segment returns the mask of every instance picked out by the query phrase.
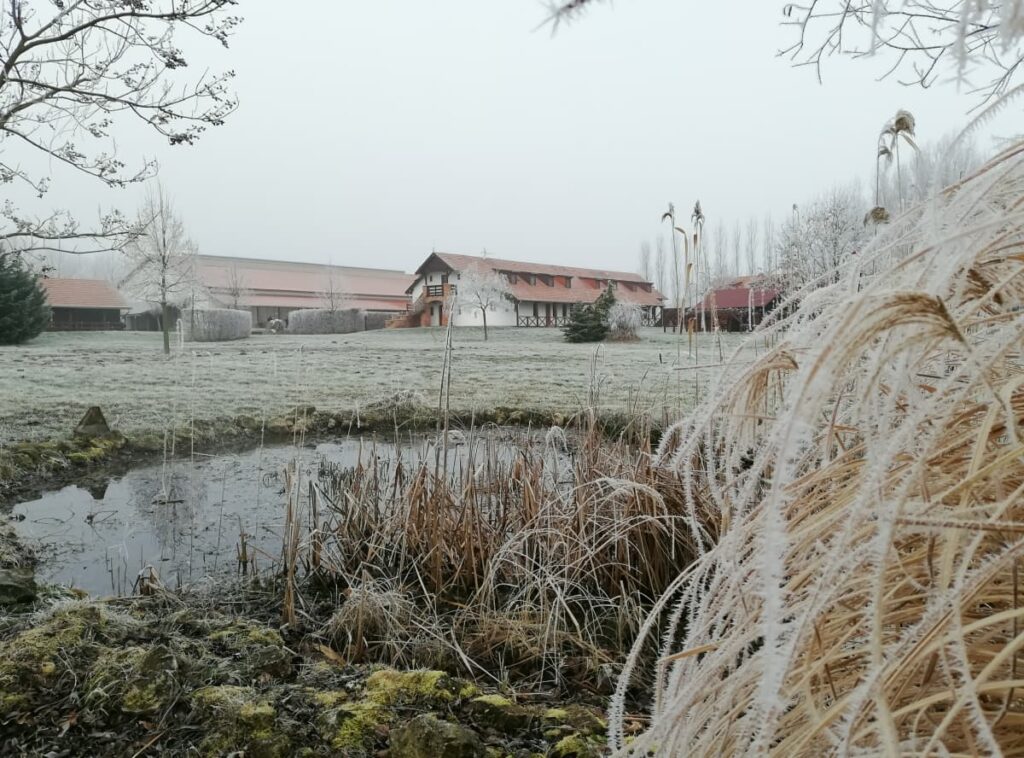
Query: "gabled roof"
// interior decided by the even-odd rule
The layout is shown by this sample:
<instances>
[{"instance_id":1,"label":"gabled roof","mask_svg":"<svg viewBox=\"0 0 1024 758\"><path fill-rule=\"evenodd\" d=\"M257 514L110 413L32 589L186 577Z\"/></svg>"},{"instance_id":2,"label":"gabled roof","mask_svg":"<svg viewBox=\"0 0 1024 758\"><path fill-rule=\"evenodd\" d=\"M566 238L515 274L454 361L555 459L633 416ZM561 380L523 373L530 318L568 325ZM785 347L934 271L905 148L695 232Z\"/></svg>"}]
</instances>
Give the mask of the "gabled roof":
<instances>
[{"instance_id":1,"label":"gabled roof","mask_svg":"<svg viewBox=\"0 0 1024 758\"><path fill-rule=\"evenodd\" d=\"M769 288L729 287L716 289L706 295L704 299L704 308L711 309L713 301L715 309L759 307L765 307L778 297L780 293L776 288Z\"/></svg>"},{"instance_id":2,"label":"gabled roof","mask_svg":"<svg viewBox=\"0 0 1024 758\"><path fill-rule=\"evenodd\" d=\"M112 283L104 280L89 279L43 278L41 282L51 307L64 308L84 308L128 310L129 306Z\"/></svg>"},{"instance_id":3,"label":"gabled roof","mask_svg":"<svg viewBox=\"0 0 1024 758\"><path fill-rule=\"evenodd\" d=\"M435 252L416 270L419 278L437 262L452 271L463 271L482 268L507 273L541 275L555 277L569 277L570 287L557 283L549 285L539 281L533 283L520 279L510 285L511 293L516 300L562 303L593 303L604 289L581 284L583 279L620 282L650 286L641 276L635 273L524 262L487 257ZM649 292L639 287L635 292L619 286L615 296L621 301L650 306L660 305L665 298L652 286ZM407 290L411 293L414 285Z\"/></svg>"},{"instance_id":4,"label":"gabled roof","mask_svg":"<svg viewBox=\"0 0 1024 758\"><path fill-rule=\"evenodd\" d=\"M440 260L452 270L459 271L475 267L484 266L493 270L517 273L528 273L558 276L614 280L641 283L645 281L640 275L629 272L615 271L516 261L487 257L439 252L435 252L416 271L417 275L421 275L423 271L434 258Z\"/></svg>"}]
</instances>

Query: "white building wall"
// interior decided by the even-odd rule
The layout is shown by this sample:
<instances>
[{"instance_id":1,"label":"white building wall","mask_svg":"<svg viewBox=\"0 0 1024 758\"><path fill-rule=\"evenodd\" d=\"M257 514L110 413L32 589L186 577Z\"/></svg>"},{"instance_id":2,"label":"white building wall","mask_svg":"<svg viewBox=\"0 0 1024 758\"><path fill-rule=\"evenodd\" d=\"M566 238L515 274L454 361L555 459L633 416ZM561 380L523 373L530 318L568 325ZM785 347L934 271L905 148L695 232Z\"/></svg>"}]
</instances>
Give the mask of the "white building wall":
<instances>
[{"instance_id":1,"label":"white building wall","mask_svg":"<svg viewBox=\"0 0 1024 758\"><path fill-rule=\"evenodd\" d=\"M516 326L515 303L507 302L498 307L488 310L487 317L487 323L488 327ZM463 305L456 305L453 324L457 327L468 326L483 326L482 314L480 308Z\"/></svg>"}]
</instances>

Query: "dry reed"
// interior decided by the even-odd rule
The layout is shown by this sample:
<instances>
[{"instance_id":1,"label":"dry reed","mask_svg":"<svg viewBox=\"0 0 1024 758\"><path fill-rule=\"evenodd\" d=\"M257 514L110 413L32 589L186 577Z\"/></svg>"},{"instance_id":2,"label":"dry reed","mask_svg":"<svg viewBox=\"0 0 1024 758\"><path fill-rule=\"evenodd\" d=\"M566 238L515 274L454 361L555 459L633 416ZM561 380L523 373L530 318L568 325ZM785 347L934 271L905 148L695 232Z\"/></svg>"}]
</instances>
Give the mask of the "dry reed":
<instances>
[{"instance_id":1,"label":"dry reed","mask_svg":"<svg viewBox=\"0 0 1024 758\"><path fill-rule=\"evenodd\" d=\"M681 484L672 473L652 467L650 450L604 439L592 417L584 417L582 431L516 432L494 428L441 432L429 454L411 463L408 454L385 459L368 445L359 465L351 469L324 462L307 488L309 526L300 551L307 595L340 591L341 602L322 634L346 659L379 661L397 665L436 665L443 658L472 675L514 680L521 685L604 681L607 692L648 608L697 552L678 525L683 521ZM448 455L448 465L435 463Z\"/></svg>"},{"instance_id":2,"label":"dry reed","mask_svg":"<svg viewBox=\"0 0 1024 758\"><path fill-rule=\"evenodd\" d=\"M664 437L658 460L682 481L692 545L705 550L674 582L645 622L612 701L610 738L623 754L704 755L770 754L810 756L828 754L959 755L1024 753L1024 599L1020 562L1024 554L1024 386L1024 146L1016 145L929 203L894 218L830 285L800 292L755 339L775 338L775 345L752 366L737 363L726 369L714 393ZM655 678L650 729L625 744L624 695L638 673ZM660 638L661 662L647 668L637 655ZM717 536L708 533L706 511L715 513Z\"/></svg>"}]
</instances>

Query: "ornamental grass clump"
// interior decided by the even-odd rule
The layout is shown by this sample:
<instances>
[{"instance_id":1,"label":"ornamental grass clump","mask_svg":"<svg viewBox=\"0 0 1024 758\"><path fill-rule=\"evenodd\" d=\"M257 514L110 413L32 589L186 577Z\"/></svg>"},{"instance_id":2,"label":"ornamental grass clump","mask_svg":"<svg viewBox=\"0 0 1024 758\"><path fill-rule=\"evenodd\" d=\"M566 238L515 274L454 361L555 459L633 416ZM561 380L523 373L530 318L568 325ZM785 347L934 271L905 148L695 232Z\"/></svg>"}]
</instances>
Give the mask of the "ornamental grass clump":
<instances>
[{"instance_id":1,"label":"ornamental grass clump","mask_svg":"<svg viewBox=\"0 0 1024 758\"><path fill-rule=\"evenodd\" d=\"M608 311L607 320L608 330L606 340L622 342L636 341L640 338L638 333L642 323L642 315L639 306L629 303L617 302Z\"/></svg>"},{"instance_id":2,"label":"ornamental grass clump","mask_svg":"<svg viewBox=\"0 0 1024 758\"><path fill-rule=\"evenodd\" d=\"M1024 145L1017 144L934 199L895 218L823 288L799 292L762 327L775 344L752 365L735 358L708 398L664 437L657 462L680 478L695 562L678 575L646 621L612 702L610 738L623 754L808 756L841 753L908 755L1020 754L1024 749L1024 272ZM654 681L650 728L624 746L625 695L639 673ZM646 669L639 655L658 638L661 659Z\"/></svg>"},{"instance_id":3,"label":"ornamental grass clump","mask_svg":"<svg viewBox=\"0 0 1024 758\"><path fill-rule=\"evenodd\" d=\"M361 309L304 309L290 312L287 331L293 334L346 334L366 330L366 314Z\"/></svg>"},{"instance_id":4,"label":"ornamental grass clump","mask_svg":"<svg viewBox=\"0 0 1024 758\"><path fill-rule=\"evenodd\" d=\"M249 311L228 309L199 309L195 310L183 310L181 318L182 330L185 342L213 342L228 341L249 338L252 328L252 316Z\"/></svg>"}]
</instances>

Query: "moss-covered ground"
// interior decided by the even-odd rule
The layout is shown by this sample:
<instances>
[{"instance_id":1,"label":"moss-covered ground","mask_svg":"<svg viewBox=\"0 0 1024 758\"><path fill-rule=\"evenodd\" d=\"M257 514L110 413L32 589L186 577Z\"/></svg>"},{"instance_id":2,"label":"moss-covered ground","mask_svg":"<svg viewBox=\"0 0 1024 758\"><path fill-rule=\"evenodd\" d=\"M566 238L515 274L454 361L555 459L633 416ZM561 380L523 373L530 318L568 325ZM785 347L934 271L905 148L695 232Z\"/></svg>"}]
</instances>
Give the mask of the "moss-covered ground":
<instances>
[{"instance_id":1,"label":"moss-covered ground","mask_svg":"<svg viewBox=\"0 0 1024 758\"><path fill-rule=\"evenodd\" d=\"M265 758L292 756L358 756L488 758L548 756L584 758L605 752L604 722L599 708L582 703L518 702L511 693L487 692L449 672L426 670L402 671L348 665L299 634L284 634L270 625L217 610L209 600L192 604L186 596L163 595L107 602L53 596L32 608L0 616L0 754L83 756L241 756Z\"/></svg>"}]
</instances>

